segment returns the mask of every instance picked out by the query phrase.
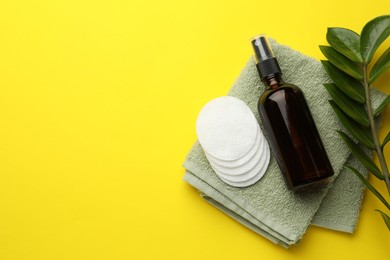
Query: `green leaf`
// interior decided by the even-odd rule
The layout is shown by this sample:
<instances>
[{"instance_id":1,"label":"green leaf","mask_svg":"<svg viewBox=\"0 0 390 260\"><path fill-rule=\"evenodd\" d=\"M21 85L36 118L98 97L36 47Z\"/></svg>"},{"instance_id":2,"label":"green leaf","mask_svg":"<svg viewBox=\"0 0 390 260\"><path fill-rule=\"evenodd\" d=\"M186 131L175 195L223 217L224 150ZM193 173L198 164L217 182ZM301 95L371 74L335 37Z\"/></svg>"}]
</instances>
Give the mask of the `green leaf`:
<instances>
[{"instance_id":1,"label":"green leaf","mask_svg":"<svg viewBox=\"0 0 390 260\"><path fill-rule=\"evenodd\" d=\"M380 213L386 225L390 232L390 217L386 214L383 212L379 210L375 210L378 211Z\"/></svg>"},{"instance_id":2,"label":"green leaf","mask_svg":"<svg viewBox=\"0 0 390 260\"><path fill-rule=\"evenodd\" d=\"M360 46L360 52L362 56L365 63L368 64L371 60L375 52L380 45L390 34L390 15L384 15L375 18L367 23L364 27L361 33Z\"/></svg>"},{"instance_id":3,"label":"green leaf","mask_svg":"<svg viewBox=\"0 0 390 260\"><path fill-rule=\"evenodd\" d=\"M328 28L326 37L329 44L335 49L347 57L351 60L358 63L362 63L363 60L360 54L360 38L357 33L353 31L348 29L335 27L336 28Z\"/></svg>"},{"instance_id":4,"label":"green leaf","mask_svg":"<svg viewBox=\"0 0 390 260\"><path fill-rule=\"evenodd\" d=\"M388 48L381 56L378 60L373 67L370 72L369 82L371 83L375 81L381 74L390 68L390 48Z\"/></svg>"},{"instance_id":5,"label":"green leaf","mask_svg":"<svg viewBox=\"0 0 390 260\"><path fill-rule=\"evenodd\" d=\"M336 104L333 100L329 100L329 102L336 114L339 119L348 132L362 144L371 149L375 149L370 133L368 129L361 126L353 121L347 116L344 113Z\"/></svg>"},{"instance_id":6,"label":"green leaf","mask_svg":"<svg viewBox=\"0 0 390 260\"><path fill-rule=\"evenodd\" d=\"M368 182L360 172L350 165L346 164L348 165L343 166L347 168L357 176L365 185L381 202L390 210L390 206L389 204L383 196Z\"/></svg>"},{"instance_id":7,"label":"green leaf","mask_svg":"<svg viewBox=\"0 0 390 260\"><path fill-rule=\"evenodd\" d=\"M348 96L354 100L360 103L364 103L365 102L365 98L363 86L361 82L357 80L346 74L333 65L328 61L323 61L322 59L322 64L327 73L336 86Z\"/></svg>"},{"instance_id":8,"label":"green leaf","mask_svg":"<svg viewBox=\"0 0 390 260\"><path fill-rule=\"evenodd\" d=\"M328 84L324 84L324 86L327 90L330 95L339 108L341 108L345 114L346 114L353 119L358 123L366 127L368 127L370 123L364 106L354 101L347 96L341 91L339 89L335 84L331 83L326 83Z\"/></svg>"},{"instance_id":9,"label":"green leaf","mask_svg":"<svg viewBox=\"0 0 390 260\"><path fill-rule=\"evenodd\" d=\"M377 166L367 154L354 142L351 139L348 135L341 131L337 131L340 136L347 145L351 151L352 153L362 164L364 166L373 174L380 180L384 180L383 174L381 172Z\"/></svg>"},{"instance_id":10,"label":"green leaf","mask_svg":"<svg viewBox=\"0 0 390 260\"><path fill-rule=\"evenodd\" d=\"M381 146L383 148L390 140L390 132L389 132L384 139Z\"/></svg>"},{"instance_id":11,"label":"green leaf","mask_svg":"<svg viewBox=\"0 0 390 260\"><path fill-rule=\"evenodd\" d=\"M380 115L380 114L386 107L390 102L390 95L388 95L376 109L375 108L374 115L376 117Z\"/></svg>"},{"instance_id":12,"label":"green leaf","mask_svg":"<svg viewBox=\"0 0 390 260\"><path fill-rule=\"evenodd\" d=\"M340 53L333 48L329 46L322 46L321 44L320 49L326 58L335 66L339 69L358 80L363 80L363 76L362 69L358 67L356 63L353 62L345 56Z\"/></svg>"}]
</instances>

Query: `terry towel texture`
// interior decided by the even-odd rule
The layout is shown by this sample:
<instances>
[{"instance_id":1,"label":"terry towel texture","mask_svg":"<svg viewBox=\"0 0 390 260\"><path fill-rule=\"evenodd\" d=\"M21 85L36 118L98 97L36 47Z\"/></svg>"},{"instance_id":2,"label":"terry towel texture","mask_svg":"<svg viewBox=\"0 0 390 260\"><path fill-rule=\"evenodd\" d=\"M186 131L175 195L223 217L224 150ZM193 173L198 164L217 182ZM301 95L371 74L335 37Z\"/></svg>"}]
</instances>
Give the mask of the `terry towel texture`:
<instances>
[{"instance_id":1,"label":"terry towel texture","mask_svg":"<svg viewBox=\"0 0 390 260\"><path fill-rule=\"evenodd\" d=\"M254 231L276 243L286 247L299 242L310 223L319 226L351 233L354 231L358 218L363 196L364 187L354 175L342 169L343 165L347 162L356 166L361 172L365 172L364 168L351 156L349 150L336 133L335 129L343 129L328 102L329 97L322 83L330 81L319 62L288 47L271 40L271 44L283 72L283 77L285 81L299 86L303 91L335 172L335 180L332 185L324 187L315 187L296 193L288 190L276 162L272 156L265 176L257 183L246 188L236 188L223 183L212 170L198 142L194 144L183 165L187 171L183 179L200 191L203 198L238 221ZM251 58L229 92L230 95L241 99L250 107L264 132L257 109L257 101L264 89L264 85L260 81L253 58ZM384 97L382 93L375 91L373 95L373 106L377 107Z\"/></svg>"}]
</instances>

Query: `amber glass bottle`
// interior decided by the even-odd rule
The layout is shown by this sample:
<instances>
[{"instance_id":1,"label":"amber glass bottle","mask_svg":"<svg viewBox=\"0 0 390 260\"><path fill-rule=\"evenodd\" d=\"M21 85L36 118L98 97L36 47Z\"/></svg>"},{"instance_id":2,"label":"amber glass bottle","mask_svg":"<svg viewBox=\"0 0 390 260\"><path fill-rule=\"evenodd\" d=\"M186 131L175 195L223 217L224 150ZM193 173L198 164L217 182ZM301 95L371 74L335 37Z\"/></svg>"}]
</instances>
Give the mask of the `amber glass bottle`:
<instances>
[{"instance_id":1,"label":"amber glass bottle","mask_svg":"<svg viewBox=\"0 0 390 260\"><path fill-rule=\"evenodd\" d=\"M262 81L266 87L258 102L258 109L273 153L283 174L284 174L289 185L294 190L306 186L314 182L326 179L334 174L333 170L314 122L302 91L295 85L284 83L281 76L282 74L280 68L276 59L265 36L261 35L253 38L252 42L252 46L254 50L256 63L259 74Z\"/></svg>"}]
</instances>

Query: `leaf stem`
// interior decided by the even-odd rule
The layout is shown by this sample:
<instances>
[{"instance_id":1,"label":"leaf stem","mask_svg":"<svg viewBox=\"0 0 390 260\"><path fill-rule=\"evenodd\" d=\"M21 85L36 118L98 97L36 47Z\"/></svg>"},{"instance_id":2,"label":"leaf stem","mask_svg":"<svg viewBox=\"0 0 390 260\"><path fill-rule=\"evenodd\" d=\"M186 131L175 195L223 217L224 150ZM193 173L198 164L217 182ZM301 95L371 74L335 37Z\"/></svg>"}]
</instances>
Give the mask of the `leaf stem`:
<instances>
[{"instance_id":1,"label":"leaf stem","mask_svg":"<svg viewBox=\"0 0 390 260\"><path fill-rule=\"evenodd\" d=\"M365 103L367 111L370 124L371 131L374 144L376 153L377 153L378 159L380 163L385 182L389 194L390 196L390 179L389 172L383 152L383 149L379 141L377 130L376 123L374 119L373 111L371 102L370 85L368 82L367 73L367 64L363 65L363 74L365 97L366 101Z\"/></svg>"}]
</instances>

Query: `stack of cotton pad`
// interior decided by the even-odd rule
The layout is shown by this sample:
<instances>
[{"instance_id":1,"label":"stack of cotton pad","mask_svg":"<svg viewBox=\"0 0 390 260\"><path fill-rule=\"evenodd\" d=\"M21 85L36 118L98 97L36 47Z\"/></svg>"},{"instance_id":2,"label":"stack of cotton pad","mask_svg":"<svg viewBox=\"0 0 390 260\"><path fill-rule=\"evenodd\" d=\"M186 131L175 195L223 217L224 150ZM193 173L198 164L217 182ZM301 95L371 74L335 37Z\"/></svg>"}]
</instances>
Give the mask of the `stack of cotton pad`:
<instances>
[{"instance_id":1,"label":"stack of cotton pad","mask_svg":"<svg viewBox=\"0 0 390 260\"><path fill-rule=\"evenodd\" d=\"M263 135L257 121L249 107L243 101L234 97L226 96L217 98L209 102L203 107L198 116L196 124L196 131L200 143L210 164L219 178L226 183L232 186L239 187L247 187L259 181L266 171L270 158L270 153L268 144Z\"/></svg>"}]
</instances>

